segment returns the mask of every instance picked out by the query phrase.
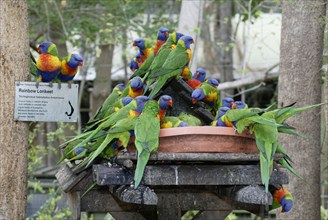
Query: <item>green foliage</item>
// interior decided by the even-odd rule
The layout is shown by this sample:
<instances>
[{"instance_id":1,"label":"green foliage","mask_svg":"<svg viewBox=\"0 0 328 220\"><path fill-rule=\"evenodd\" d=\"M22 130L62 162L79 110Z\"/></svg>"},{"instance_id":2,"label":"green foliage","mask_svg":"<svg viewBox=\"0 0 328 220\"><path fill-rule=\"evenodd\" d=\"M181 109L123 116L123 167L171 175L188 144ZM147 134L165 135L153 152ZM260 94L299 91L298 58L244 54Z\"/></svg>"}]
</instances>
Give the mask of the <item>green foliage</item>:
<instances>
[{"instance_id":1,"label":"green foliage","mask_svg":"<svg viewBox=\"0 0 328 220\"><path fill-rule=\"evenodd\" d=\"M45 134L41 131L40 127L41 123L31 123L28 142L29 146L28 151L28 188L31 193L27 196L30 201L33 197L33 193L45 194L47 199L45 203L41 206L39 210L27 219L39 220L50 219L70 219L71 213L68 207L61 209L57 207L57 203L62 199L62 194L61 190L57 185L55 180L50 187L45 187L43 183L33 175L36 170L42 166L44 156L45 156L51 151L58 154L58 149L53 146L46 146L35 144L35 142L37 135L46 135L48 141L51 142L57 138L61 140L67 140L64 133L64 129L75 130L75 127L68 123L58 123L58 127L59 127L56 131Z\"/></svg>"}]
</instances>

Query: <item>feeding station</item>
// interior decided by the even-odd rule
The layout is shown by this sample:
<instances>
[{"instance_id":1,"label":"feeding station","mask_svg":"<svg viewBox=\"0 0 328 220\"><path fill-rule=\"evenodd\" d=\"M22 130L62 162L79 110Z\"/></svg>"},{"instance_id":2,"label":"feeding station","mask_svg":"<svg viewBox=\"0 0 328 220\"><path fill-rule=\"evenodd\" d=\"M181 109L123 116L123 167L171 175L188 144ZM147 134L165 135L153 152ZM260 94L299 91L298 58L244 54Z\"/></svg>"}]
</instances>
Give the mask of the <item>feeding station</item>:
<instances>
[{"instance_id":1,"label":"feeding station","mask_svg":"<svg viewBox=\"0 0 328 220\"><path fill-rule=\"evenodd\" d=\"M161 129L160 134L158 152L151 155L148 163L145 169L143 178L139 187L135 190L133 183L137 154L133 142L129 144L126 152L120 152L116 157L109 161L96 161L89 168L77 168L71 167L67 164L63 165L56 175L59 183L66 195L75 219L79 219L82 212L109 212L116 220L142 219L157 220L179 220L183 214L189 210L200 210L193 220L208 219L224 219L232 210L239 209L246 210L261 216L268 216L268 207L272 202L272 194L266 194L262 185L260 173L259 156L254 137L248 134L237 134L233 128L224 127L200 126L198 127L188 127ZM206 123L210 123L214 119L210 112L205 109L201 102L196 105L191 104L191 90L183 80L172 79L161 93L172 96L175 106L169 114L176 115L182 111L193 114ZM286 170L275 164L270 180L270 187L289 183ZM82 197L85 191L94 183L97 185ZM275 160L281 159L281 155L276 155Z\"/></svg>"}]
</instances>

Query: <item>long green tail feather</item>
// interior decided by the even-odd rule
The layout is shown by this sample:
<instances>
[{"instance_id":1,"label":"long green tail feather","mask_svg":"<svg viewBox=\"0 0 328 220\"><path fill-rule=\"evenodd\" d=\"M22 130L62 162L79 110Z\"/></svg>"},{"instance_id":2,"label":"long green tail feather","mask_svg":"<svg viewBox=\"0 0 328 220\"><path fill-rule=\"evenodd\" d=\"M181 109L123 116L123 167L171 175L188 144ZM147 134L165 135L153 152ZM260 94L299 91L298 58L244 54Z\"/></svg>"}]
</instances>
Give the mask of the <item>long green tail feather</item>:
<instances>
[{"instance_id":1,"label":"long green tail feather","mask_svg":"<svg viewBox=\"0 0 328 220\"><path fill-rule=\"evenodd\" d=\"M139 185L141 181L143 176L144 170L146 166L150 156L150 153L145 150L143 150L138 156L137 164L134 177L135 182L135 186L133 187L137 188Z\"/></svg>"}]
</instances>

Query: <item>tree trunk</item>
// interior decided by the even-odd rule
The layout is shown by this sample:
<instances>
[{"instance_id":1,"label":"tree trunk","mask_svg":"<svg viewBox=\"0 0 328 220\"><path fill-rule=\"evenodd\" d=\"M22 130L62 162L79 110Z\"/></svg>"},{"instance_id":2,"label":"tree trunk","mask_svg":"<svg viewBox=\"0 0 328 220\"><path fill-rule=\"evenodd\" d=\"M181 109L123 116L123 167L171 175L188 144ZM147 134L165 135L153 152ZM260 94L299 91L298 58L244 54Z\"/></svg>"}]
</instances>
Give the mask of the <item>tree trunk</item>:
<instances>
[{"instance_id":1,"label":"tree trunk","mask_svg":"<svg viewBox=\"0 0 328 220\"><path fill-rule=\"evenodd\" d=\"M296 102L298 106L303 106L322 102L321 101L320 71L322 67L323 36L324 32L325 0L302 1L300 0L283 1L282 27L281 40L281 58L279 82L279 90L278 103L280 107ZM297 128L298 132L306 136L306 138L302 138L293 136L281 135L281 143L295 163L294 166L297 172L301 174L307 182L306 183L294 176L290 174L290 183L285 187L291 191L294 197L294 207L291 212L283 215L286 219L320 219L320 152L321 148L320 143L320 109L316 108L305 112L300 115L295 117L288 121L289 124Z\"/></svg>"},{"instance_id":2,"label":"tree trunk","mask_svg":"<svg viewBox=\"0 0 328 220\"><path fill-rule=\"evenodd\" d=\"M0 56L1 60L0 65L0 122L0 148L1 152L0 157L0 219L25 219L25 207L27 187L27 170L28 124L25 122L18 122L14 121L14 109L15 81L23 81L28 79L29 69L29 65L28 18L28 10L27 1L0 0Z\"/></svg>"},{"instance_id":3,"label":"tree trunk","mask_svg":"<svg viewBox=\"0 0 328 220\"><path fill-rule=\"evenodd\" d=\"M216 56L217 60L216 61L219 67L220 77L221 82L228 82L233 81L233 64L232 51L231 42L232 44L231 35L232 25L231 21L232 15L232 1L227 0L225 1L221 1L218 6L219 9L217 13L217 18L218 22L216 22L216 30L220 30L217 32L215 32L215 41L220 43L220 47L215 46ZM228 94L224 96L233 96L233 89L231 90L227 90L223 93Z\"/></svg>"},{"instance_id":4,"label":"tree trunk","mask_svg":"<svg viewBox=\"0 0 328 220\"><path fill-rule=\"evenodd\" d=\"M92 93L93 99L92 112L94 115L97 110L103 103L108 96L111 91L111 83L112 85L111 78L111 71L114 46L113 44L108 44L104 45L99 46L101 50L101 54L97 61L96 67L97 71L97 75L93 86L93 95Z\"/></svg>"}]
</instances>

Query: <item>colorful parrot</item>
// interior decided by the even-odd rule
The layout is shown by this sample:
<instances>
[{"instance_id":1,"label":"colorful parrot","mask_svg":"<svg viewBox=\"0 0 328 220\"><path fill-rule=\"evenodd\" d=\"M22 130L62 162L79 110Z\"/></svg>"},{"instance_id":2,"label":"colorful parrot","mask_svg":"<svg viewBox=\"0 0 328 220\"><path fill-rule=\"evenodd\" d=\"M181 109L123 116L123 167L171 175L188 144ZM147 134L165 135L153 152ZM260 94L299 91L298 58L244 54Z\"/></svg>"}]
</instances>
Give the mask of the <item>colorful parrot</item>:
<instances>
[{"instance_id":1,"label":"colorful parrot","mask_svg":"<svg viewBox=\"0 0 328 220\"><path fill-rule=\"evenodd\" d=\"M191 58L191 54L190 45L194 42L191 36L182 36L179 40L177 44L177 46L169 55L161 68L157 69L150 77L152 78L159 77L156 81L155 87L154 87L149 95L149 98L153 98L161 89L170 78L180 76L182 71L183 71L184 66L189 62Z\"/></svg>"},{"instance_id":2,"label":"colorful parrot","mask_svg":"<svg viewBox=\"0 0 328 220\"><path fill-rule=\"evenodd\" d=\"M173 104L172 97L167 95L162 95L158 101L159 107L160 108L159 112L160 122L165 117L166 113L169 108L173 108L172 107Z\"/></svg>"},{"instance_id":3,"label":"colorful parrot","mask_svg":"<svg viewBox=\"0 0 328 220\"><path fill-rule=\"evenodd\" d=\"M159 116L159 106L157 102L152 99L145 104L144 109L138 118L134 128L135 136L135 145L138 152L138 156L134 179L135 181L135 187L136 189L139 185L143 176L144 170L147 163L152 152L156 152L158 148L159 142L160 123Z\"/></svg>"},{"instance_id":4,"label":"colorful parrot","mask_svg":"<svg viewBox=\"0 0 328 220\"><path fill-rule=\"evenodd\" d=\"M153 53L152 53L148 56L146 60L144 60L142 64L139 68L131 77L132 78L136 76L138 76L142 77L146 74L150 67L161 46L165 43L169 35L168 29L166 28L160 28L160 30L158 32L157 40L155 45L154 48Z\"/></svg>"},{"instance_id":5,"label":"colorful parrot","mask_svg":"<svg viewBox=\"0 0 328 220\"><path fill-rule=\"evenodd\" d=\"M218 80L212 78L210 79L206 79L208 80L204 81L215 88L216 88L220 85L219 84Z\"/></svg>"},{"instance_id":6,"label":"colorful parrot","mask_svg":"<svg viewBox=\"0 0 328 220\"><path fill-rule=\"evenodd\" d=\"M222 107L228 107L230 109L235 109L236 107L236 105L234 99L230 97L226 97L222 99Z\"/></svg>"},{"instance_id":7,"label":"colorful parrot","mask_svg":"<svg viewBox=\"0 0 328 220\"><path fill-rule=\"evenodd\" d=\"M133 46L137 46L139 48L140 58L142 61L143 63L153 52L153 50L151 45L149 41L142 38L138 38L133 41Z\"/></svg>"},{"instance_id":8,"label":"colorful parrot","mask_svg":"<svg viewBox=\"0 0 328 220\"><path fill-rule=\"evenodd\" d=\"M134 60L133 59L130 63L129 67L132 72L134 72L139 68L138 63Z\"/></svg>"},{"instance_id":9,"label":"colorful parrot","mask_svg":"<svg viewBox=\"0 0 328 220\"><path fill-rule=\"evenodd\" d=\"M134 98L143 94L144 92L145 86L146 86L142 80L139 76L135 76L137 77L132 78L129 82L125 89L123 91L121 97L124 97L128 96Z\"/></svg>"},{"instance_id":10,"label":"colorful parrot","mask_svg":"<svg viewBox=\"0 0 328 220\"><path fill-rule=\"evenodd\" d=\"M214 120L216 126L227 127L232 127L232 122L228 120L226 116L225 117L226 112L230 110L230 108L226 106L223 106L219 108L217 116L218 116L218 118L215 122Z\"/></svg>"},{"instance_id":11,"label":"colorful parrot","mask_svg":"<svg viewBox=\"0 0 328 220\"><path fill-rule=\"evenodd\" d=\"M216 89L216 88L209 84L205 82L204 82L201 87L198 88L193 91L191 97L192 95L192 103L194 104L198 101L202 101L207 104L206 107L207 109L211 111L211 113L215 116L217 112L219 107L222 105L221 103L219 90Z\"/></svg>"},{"instance_id":12,"label":"colorful parrot","mask_svg":"<svg viewBox=\"0 0 328 220\"><path fill-rule=\"evenodd\" d=\"M144 96L138 96L132 101L130 103L101 121L95 130L88 131L81 134L72 139L65 143L64 144L77 140L81 139L83 140L76 145L75 145L73 149L83 146L93 139L101 130L105 130L109 129L120 120L124 119L122 118L132 117L141 113L143 108L145 104L149 99L148 97Z\"/></svg>"},{"instance_id":13,"label":"colorful parrot","mask_svg":"<svg viewBox=\"0 0 328 220\"><path fill-rule=\"evenodd\" d=\"M37 73L36 71L37 82L51 82L56 79L56 78L60 72L62 67L60 59L58 57L58 52L56 46L56 45L51 42L42 42L37 49L40 54L36 62Z\"/></svg>"},{"instance_id":14,"label":"colorful parrot","mask_svg":"<svg viewBox=\"0 0 328 220\"><path fill-rule=\"evenodd\" d=\"M277 208L282 207L282 212L288 212L292 209L293 205L293 197L289 191L285 189L281 188L282 189L278 189L273 192L273 202L271 206L270 205L270 210L276 209Z\"/></svg>"},{"instance_id":15,"label":"colorful parrot","mask_svg":"<svg viewBox=\"0 0 328 220\"><path fill-rule=\"evenodd\" d=\"M124 84L122 83L118 83L114 88L112 92L106 99L102 105L97 111L93 117L91 117L87 123L87 126L89 123L89 125L96 121L97 121L104 118L107 111L113 103L115 103L121 95L124 88Z\"/></svg>"},{"instance_id":16,"label":"colorful parrot","mask_svg":"<svg viewBox=\"0 0 328 220\"><path fill-rule=\"evenodd\" d=\"M75 53L71 54L67 55L69 56L63 58L61 62L61 70L57 77L60 81L61 82L67 82L73 80L73 79L77 72L79 66L83 66L83 58L79 55ZM70 84L69 85L70 87Z\"/></svg>"},{"instance_id":17,"label":"colorful parrot","mask_svg":"<svg viewBox=\"0 0 328 220\"><path fill-rule=\"evenodd\" d=\"M201 120L194 116L190 114L184 113L186 112L181 112L178 117L180 120L185 122L188 123L189 126L202 126L203 124Z\"/></svg>"},{"instance_id":18,"label":"colorful parrot","mask_svg":"<svg viewBox=\"0 0 328 220\"><path fill-rule=\"evenodd\" d=\"M161 128L163 129L168 128L183 127L187 127L190 125L187 122L183 121L178 117L172 116L166 116L166 118L165 116L161 122Z\"/></svg>"},{"instance_id":19,"label":"colorful parrot","mask_svg":"<svg viewBox=\"0 0 328 220\"><path fill-rule=\"evenodd\" d=\"M149 87L155 80L153 77L153 79L149 79L149 76L151 76L153 72L157 71L157 69L161 68L168 56L174 48L175 48L178 41L183 35L183 34L176 32L174 32L170 34L168 39L167 39L166 43L162 45L154 59L150 67L149 66L149 71L147 72L143 78L144 81L147 80L147 86L146 91L147 91Z\"/></svg>"},{"instance_id":20,"label":"colorful parrot","mask_svg":"<svg viewBox=\"0 0 328 220\"><path fill-rule=\"evenodd\" d=\"M195 73L193 74L192 78L190 78L187 82L188 85L194 90L199 87L200 87L203 82L204 82L206 77L206 73L205 69L201 68L197 68Z\"/></svg>"},{"instance_id":21,"label":"colorful parrot","mask_svg":"<svg viewBox=\"0 0 328 220\"><path fill-rule=\"evenodd\" d=\"M249 106L245 103L241 101L235 101L234 104L235 105L231 107L234 109L247 109L248 107Z\"/></svg>"}]
</instances>

